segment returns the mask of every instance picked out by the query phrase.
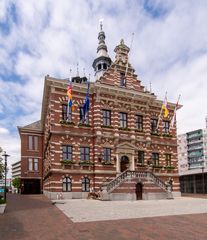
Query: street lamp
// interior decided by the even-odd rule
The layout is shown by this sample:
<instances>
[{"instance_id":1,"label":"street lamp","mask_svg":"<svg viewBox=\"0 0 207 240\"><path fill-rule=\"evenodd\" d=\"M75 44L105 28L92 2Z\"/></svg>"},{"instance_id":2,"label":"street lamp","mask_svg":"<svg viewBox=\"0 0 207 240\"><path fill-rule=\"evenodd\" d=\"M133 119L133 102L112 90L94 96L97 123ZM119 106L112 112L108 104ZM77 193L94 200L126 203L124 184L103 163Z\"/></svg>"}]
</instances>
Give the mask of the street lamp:
<instances>
[{"instance_id":1,"label":"street lamp","mask_svg":"<svg viewBox=\"0 0 207 240\"><path fill-rule=\"evenodd\" d=\"M6 202L6 181L7 167L7 157L11 156L9 155L5 152L3 152L5 153L1 155L4 156L5 160L5 180L4 193L4 199Z\"/></svg>"}]
</instances>

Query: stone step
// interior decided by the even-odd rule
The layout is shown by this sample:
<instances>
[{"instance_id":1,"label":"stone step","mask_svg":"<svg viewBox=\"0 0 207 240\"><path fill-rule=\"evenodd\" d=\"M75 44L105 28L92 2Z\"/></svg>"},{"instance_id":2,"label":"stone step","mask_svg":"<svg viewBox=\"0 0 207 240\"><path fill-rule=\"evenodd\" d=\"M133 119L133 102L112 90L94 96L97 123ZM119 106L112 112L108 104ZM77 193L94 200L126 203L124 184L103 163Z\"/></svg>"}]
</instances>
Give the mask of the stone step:
<instances>
[{"instance_id":1,"label":"stone step","mask_svg":"<svg viewBox=\"0 0 207 240\"><path fill-rule=\"evenodd\" d=\"M132 181L128 181L121 183L118 187L114 189L111 193L136 193L136 186L137 182L133 180ZM143 184L143 188L142 192L145 193L164 193L165 191L158 186L153 183L154 182L144 181Z\"/></svg>"}]
</instances>

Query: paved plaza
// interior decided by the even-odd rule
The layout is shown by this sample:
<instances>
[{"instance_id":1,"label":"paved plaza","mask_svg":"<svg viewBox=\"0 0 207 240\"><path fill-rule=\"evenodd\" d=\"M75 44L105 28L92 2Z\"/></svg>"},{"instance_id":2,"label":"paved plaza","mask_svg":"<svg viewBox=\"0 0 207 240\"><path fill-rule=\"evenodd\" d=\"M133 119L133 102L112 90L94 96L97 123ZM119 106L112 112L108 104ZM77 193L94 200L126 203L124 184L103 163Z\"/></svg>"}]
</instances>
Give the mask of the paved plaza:
<instances>
[{"instance_id":1,"label":"paved plaza","mask_svg":"<svg viewBox=\"0 0 207 240\"><path fill-rule=\"evenodd\" d=\"M102 201L82 199L70 200L64 200L55 201L58 208L62 211L74 222L82 222L99 221L110 220L129 219L151 217L165 216L178 215L188 214L203 213L207 213L207 199L193 198L176 198L173 200L162 200L122 201Z\"/></svg>"},{"instance_id":2,"label":"paved plaza","mask_svg":"<svg viewBox=\"0 0 207 240\"><path fill-rule=\"evenodd\" d=\"M186 198L174 200L160 201L116 202L103 202L91 200L67 200L67 204L52 204L51 201L42 195L14 195L8 194L8 202L5 214L0 216L0 240L199 240L207 240L207 230L206 226L207 220L207 215L206 211L207 199L198 199ZM169 216L155 217L148 217L152 214L153 205L155 210L154 214L160 210L166 213L168 208L174 214L180 212L176 208L182 205L191 213L196 212L204 212L206 213L186 214ZM120 220L100 220L99 215L107 217L111 215L111 219L115 216L124 219ZM59 208L61 206L67 209L70 218L65 215ZM129 216L136 217L142 213L144 217L129 219ZM93 221L89 215L93 214ZM102 210L97 209L102 205ZM95 215L98 221L94 219ZM92 209L94 205L94 212Z\"/></svg>"}]
</instances>

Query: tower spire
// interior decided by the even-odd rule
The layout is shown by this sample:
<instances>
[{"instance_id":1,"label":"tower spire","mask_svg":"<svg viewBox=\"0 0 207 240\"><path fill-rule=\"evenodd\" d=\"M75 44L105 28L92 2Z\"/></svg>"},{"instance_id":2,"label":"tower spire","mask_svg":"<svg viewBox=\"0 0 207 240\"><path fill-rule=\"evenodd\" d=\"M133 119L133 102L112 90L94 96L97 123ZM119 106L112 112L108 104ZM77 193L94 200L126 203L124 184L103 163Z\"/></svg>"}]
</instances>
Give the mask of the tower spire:
<instances>
[{"instance_id":1,"label":"tower spire","mask_svg":"<svg viewBox=\"0 0 207 240\"><path fill-rule=\"evenodd\" d=\"M79 76L79 63L77 61L77 72L76 76L80 77Z\"/></svg>"},{"instance_id":2,"label":"tower spire","mask_svg":"<svg viewBox=\"0 0 207 240\"><path fill-rule=\"evenodd\" d=\"M93 65L92 65L94 69L96 78L97 80L100 78L110 65L111 64L111 60L108 54L107 47L105 43L105 33L103 30L103 19L100 19L99 24L100 22L100 31L98 35L98 39L99 41L97 49L97 55L96 59L94 59Z\"/></svg>"},{"instance_id":3,"label":"tower spire","mask_svg":"<svg viewBox=\"0 0 207 240\"><path fill-rule=\"evenodd\" d=\"M103 19L101 19L99 20L100 26L100 31L104 30L103 29Z\"/></svg>"}]
</instances>

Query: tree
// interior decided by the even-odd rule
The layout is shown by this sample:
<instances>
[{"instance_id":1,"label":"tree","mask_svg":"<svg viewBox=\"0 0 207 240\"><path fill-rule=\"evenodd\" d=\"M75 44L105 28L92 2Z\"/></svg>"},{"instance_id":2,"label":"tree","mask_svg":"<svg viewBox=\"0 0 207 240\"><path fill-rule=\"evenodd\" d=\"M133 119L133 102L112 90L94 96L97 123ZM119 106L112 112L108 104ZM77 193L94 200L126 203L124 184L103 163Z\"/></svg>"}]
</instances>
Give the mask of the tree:
<instances>
[{"instance_id":1,"label":"tree","mask_svg":"<svg viewBox=\"0 0 207 240\"><path fill-rule=\"evenodd\" d=\"M12 180L12 184L15 188L19 189L21 185L21 181L20 178L16 178Z\"/></svg>"}]
</instances>

